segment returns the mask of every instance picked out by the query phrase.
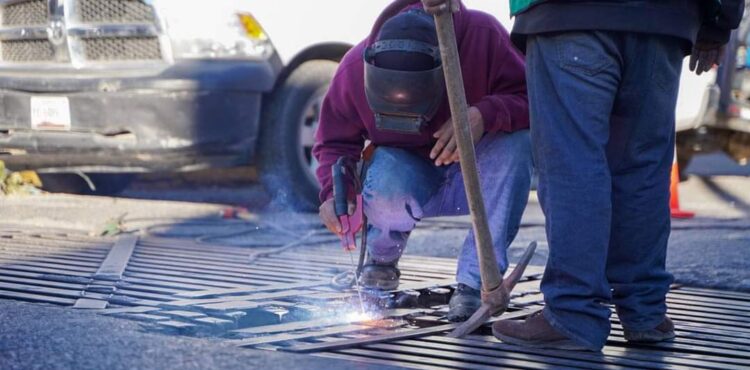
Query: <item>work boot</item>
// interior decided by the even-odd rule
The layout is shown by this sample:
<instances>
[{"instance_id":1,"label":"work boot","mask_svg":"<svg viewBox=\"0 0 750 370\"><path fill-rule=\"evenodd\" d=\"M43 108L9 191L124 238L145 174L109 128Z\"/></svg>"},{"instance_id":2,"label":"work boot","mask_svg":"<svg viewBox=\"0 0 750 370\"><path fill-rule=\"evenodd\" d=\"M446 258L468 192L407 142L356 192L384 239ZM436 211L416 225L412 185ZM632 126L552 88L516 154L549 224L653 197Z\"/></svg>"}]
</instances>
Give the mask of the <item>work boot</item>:
<instances>
[{"instance_id":1,"label":"work boot","mask_svg":"<svg viewBox=\"0 0 750 370\"><path fill-rule=\"evenodd\" d=\"M541 311L533 314L522 321L518 320L501 320L494 323L492 327L493 335L505 343L527 347L548 349L571 350L583 351L587 349L560 333L549 324L543 315Z\"/></svg>"},{"instance_id":2,"label":"work boot","mask_svg":"<svg viewBox=\"0 0 750 370\"><path fill-rule=\"evenodd\" d=\"M450 309L446 317L450 322L461 322L465 321L474 314L481 305L481 294L480 290L474 289L465 284L459 283L449 302L449 307Z\"/></svg>"},{"instance_id":3,"label":"work boot","mask_svg":"<svg viewBox=\"0 0 750 370\"><path fill-rule=\"evenodd\" d=\"M390 290L395 290L399 284L400 272L397 267L397 261L390 263L380 263L368 258L366 264L364 265L360 274L360 282L365 289Z\"/></svg>"},{"instance_id":4,"label":"work boot","mask_svg":"<svg viewBox=\"0 0 750 370\"><path fill-rule=\"evenodd\" d=\"M670 340L676 337L674 325L670 318L665 316L665 319L656 327L650 330L636 331L628 329L624 326L624 335L626 340L630 342L643 343L652 343Z\"/></svg>"}]
</instances>

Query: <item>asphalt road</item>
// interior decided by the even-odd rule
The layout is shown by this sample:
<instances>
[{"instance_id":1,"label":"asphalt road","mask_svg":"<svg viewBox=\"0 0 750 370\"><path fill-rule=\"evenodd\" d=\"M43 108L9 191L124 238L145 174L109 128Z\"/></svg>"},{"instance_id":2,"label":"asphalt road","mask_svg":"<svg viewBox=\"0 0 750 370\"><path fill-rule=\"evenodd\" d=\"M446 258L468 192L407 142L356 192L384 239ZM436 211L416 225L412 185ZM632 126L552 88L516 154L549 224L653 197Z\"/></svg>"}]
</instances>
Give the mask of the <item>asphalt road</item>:
<instances>
[{"instance_id":1,"label":"asphalt road","mask_svg":"<svg viewBox=\"0 0 750 370\"><path fill-rule=\"evenodd\" d=\"M234 348L210 339L177 337L145 332L137 323L67 309L0 300L0 369L106 369L151 368L165 369L318 368L334 369L368 368L364 365L329 360ZM110 220L124 215L126 228L148 230L171 236L192 238L199 235L218 235L221 242L236 245L252 242L245 237L220 237L234 231L238 224L220 219L219 215L227 205L251 206L251 217L296 232L306 228L321 227L315 214L267 213L263 207L269 203L259 185L239 181L230 185L148 180L137 184L121 198L84 197L67 195L48 195L0 198L0 217L4 225L13 224L38 227L73 229L97 233ZM679 282L688 285L750 291L750 176L750 168L733 167L722 158L698 159L688 170L694 175L680 187L682 207L697 213L695 220L674 220L667 264ZM426 221L413 233L407 249L407 254L449 257L455 257L469 226L467 216ZM544 217L533 193L519 234L509 251L511 261L517 259L525 246L533 239L540 242L533 264L544 265L548 251L543 226ZM321 247L321 253L341 253L339 246L334 242ZM718 173L733 175L704 177Z\"/></svg>"},{"instance_id":2,"label":"asphalt road","mask_svg":"<svg viewBox=\"0 0 750 370\"><path fill-rule=\"evenodd\" d=\"M392 367L373 366L346 361L277 352L245 349L226 344L214 339L171 336L143 331L138 322L112 318L90 312L43 305L0 300L0 369L6 370L53 369L104 369L112 370L153 369L197 370L212 369L238 370L243 369L319 369L342 370L367 369L396 369Z\"/></svg>"},{"instance_id":3,"label":"asphalt road","mask_svg":"<svg viewBox=\"0 0 750 370\"><path fill-rule=\"evenodd\" d=\"M218 216L227 205L249 206L254 217L294 232L301 227L320 227L315 214L296 214L284 212L269 212L265 207L271 202L257 183L233 176L230 185L179 176L147 179L137 183L120 198L84 197L58 194L27 197L12 197L1 199L0 218L9 223L97 232L113 219L124 216L129 229L150 228L167 236L230 235L235 225L221 222ZM691 220L674 220L667 264L678 282L698 286L750 291L750 166L740 167L722 155L698 156L687 170L692 176L680 186L682 208L696 212L696 218ZM408 254L455 258L469 227L468 216L424 222L412 235L407 250ZM543 266L548 252L543 226L544 216L533 191L520 232L509 250L510 261L518 258L529 241L539 241L539 249L532 263ZM216 239L221 242L236 245L251 242L242 236ZM338 245L333 243L321 248L327 253L340 253ZM209 173L204 178L217 178Z\"/></svg>"},{"instance_id":4,"label":"asphalt road","mask_svg":"<svg viewBox=\"0 0 750 370\"><path fill-rule=\"evenodd\" d=\"M172 176L150 177L139 182L126 191L123 198L82 197L65 195L5 198L0 209L0 217L8 222L37 226L74 229L97 232L111 219L125 216L127 228L154 228L170 236L220 235L232 232L233 225L201 224L204 220L217 217L227 205L240 205L250 207L253 216L293 231L303 224L309 227L320 224L315 214L270 213L265 207L272 203L258 184L233 172L229 185L216 181L217 176L207 173L202 176ZM692 285L750 291L750 166L739 166L723 155L697 156L687 171L691 176L680 188L682 208L696 212L696 218L691 220L674 220L667 264L679 282ZM469 228L468 217L445 219L452 223L426 221L412 234L406 253L425 256L455 257ZM533 192L519 234L509 251L511 261L518 258L529 241L539 241L539 248L533 264L544 265L548 251L543 227L544 216ZM235 238L218 238L222 242L238 246L249 241L240 236ZM338 246L334 243L322 248L327 253L339 253Z\"/></svg>"}]
</instances>

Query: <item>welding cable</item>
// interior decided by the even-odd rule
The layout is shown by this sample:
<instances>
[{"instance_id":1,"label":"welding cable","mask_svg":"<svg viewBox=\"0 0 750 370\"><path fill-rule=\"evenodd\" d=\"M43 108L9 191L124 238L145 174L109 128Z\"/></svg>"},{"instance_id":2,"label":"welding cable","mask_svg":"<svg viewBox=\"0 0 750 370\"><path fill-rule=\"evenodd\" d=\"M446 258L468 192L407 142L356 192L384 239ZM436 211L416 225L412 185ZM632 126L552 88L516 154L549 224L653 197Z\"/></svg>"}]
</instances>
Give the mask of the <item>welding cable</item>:
<instances>
[{"instance_id":1,"label":"welding cable","mask_svg":"<svg viewBox=\"0 0 750 370\"><path fill-rule=\"evenodd\" d=\"M360 239L360 251L357 265L354 271L348 271L340 273L331 278L331 285L334 289L341 290L346 290L355 285L355 282L359 280L359 277L363 268L367 252L367 242L368 220L366 214L362 211L362 227ZM362 162L360 169L359 178L364 179L369 168L369 161L365 159Z\"/></svg>"},{"instance_id":2,"label":"welding cable","mask_svg":"<svg viewBox=\"0 0 750 370\"><path fill-rule=\"evenodd\" d=\"M367 250L367 244L368 224L368 220L367 216L363 214L363 226L361 238L361 242L360 253L356 271L355 276L356 279L359 279L360 274L363 267L366 256Z\"/></svg>"},{"instance_id":3,"label":"welding cable","mask_svg":"<svg viewBox=\"0 0 750 370\"><path fill-rule=\"evenodd\" d=\"M250 234L262 230L257 227L265 227L272 228L289 236L296 237L296 239L288 243L275 245L264 242L262 247L274 247L272 250L257 252L249 256L248 263L251 264L261 258L282 253L293 248L303 246L308 246L314 244L327 244L332 242L336 239L330 238L315 241L311 243L310 239L316 236L328 235L327 230L324 229L312 230L301 236L289 231L282 227L273 223L260 223L234 222L254 226L254 229L237 232L208 234L193 239L199 243L204 242L210 238L220 238L235 237ZM213 221L189 222L179 225L182 226L188 225L193 226L210 226L215 225L226 226L227 222L232 220L218 219ZM157 227L174 227L174 224L165 223L163 224L152 225L140 230L147 235L151 235L164 237L165 234L152 234L152 230ZM144 221L143 217L137 221Z\"/></svg>"},{"instance_id":4,"label":"welding cable","mask_svg":"<svg viewBox=\"0 0 750 370\"><path fill-rule=\"evenodd\" d=\"M330 285L337 290L347 290L354 286L356 281L358 280L362 270L366 256L367 242L367 219L365 215L363 218L363 228L361 232L360 242L360 251L357 265L354 271L346 271L333 276Z\"/></svg>"},{"instance_id":5,"label":"welding cable","mask_svg":"<svg viewBox=\"0 0 750 370\"><path fill-rule=\"evenodd\" d=\"M162 221L164 222L141 227L133 227L122 231L129 233L139 233L144 236L149 236L169 238L190 238L198 244L213 244L216 240L239 237L259 233L267 232L272 229L289 237L294 238L300 237L299 233L294 233L287 229L298 229L286 224L284 228L275 223L265 222L250 222L243 220L238 220L211 218L202 218L146 217L123 219L124 225L142 222ZM236 246L247 247L282 247L286 245L284 241L275 243L265 240L261 243L250 245L246 243ZM310 244L322 244L331 243L338 240L334 237L316 239ZM233 230L226 232L206 232L205 228L213 227L224 229L230 228ZM317 235L322 236L327 235L322 228Z\"/></svg>"},{"instance_id":6,"label":"welding cable","mask_svg":"<svg viewBox=\"0 0 750 370\"><path fill-rule=\"evenodd\" d=\"M308 239L319 232L318 230L312 230L305 235L294 241L286 244L282 246L269 251L256 252L248 257L247 263L251 264L255 263L258 259L270 256L279 254L296 247L303 246Z\"/></svg>"},{"instance_id":7,"label":"welding cable","mask_svg":"<svg viewBox=\"0 0 750 370\"><path fill-rule=\"evenodd\" d=\"M326 228L314 229L301 236L288 230L290 225L281 226L274 223L254 222L209 218L204 220L197 220L193 218L176 218L142 217L127 220L123 218L123 224L136 222L165 221L159 224L150 225L142 228L133 228L125 232L138 232L146 236L185 238L185 233L155 232L159 228L175 228L175 226L188 227L204 227L209 226L232 227L232 224L253 228L248 230L219 233L202 233L196 236L190 235L196 243L205 243L213 239L220 239L247 235L271 228L296 239L288 243L275 245L265 242L261 245L255 245L251 247L273 247L273 249L253 253L248 257L247 264L254 264L258 259L283 253L296 247L327 244L337 241L338 237L330 237L312 240L315 236L330 236ZM358 277L364 258L364 247L360 257L359 267L356 272ZM366 233L363 233L363 243L366 243ZM180 221L181 225L175 225L173 221ZM366 225L366 218L363 223Z\"/></svg>"},{"instance_id":8,"label":"welding cable","mask_svg":"<svg viewBox=\"0 0 750 370\"><path fill-rule=\"evenodd\" d=\"M331 287L337 290L341 291L350 289L354 285L356 277L355 273L352 271L347 271L340 273L333 276L330 283Z\"/></svg>"},{"instance_id":9,"label":"welding cable","mask_svg":"<svg viewBox=\"0 0 750 370\"><path fill-rule=\"evenodd\" d=\"M248 235L264 230L258 227L257 227L253 230L244 230L221 234L210 234L195 238L198 243L210 243L217 240L222 239L234 238ZM296 237L300 235L287 230L290 227L281 227L274 223L259 223L259 225L274 229L279 232L291 237ZM332 237L317 242L314 244L333 242L338 239ZM312 236L323 235L328 235L322 232L326 230L311 230L321 232ZM277 244L271 244L271 246L285 245L282 242Z\"/></svg>"},{"instance_id":10,"label":"welding cable","mask_svg":"<svg viewBox=\"0 0 750 370\"><path fill-rule=\"evenodd\" d=\"M247 262L249 264L255 263L258 259L283 253L289 250L297 247L306 246L313 244L327 244L333 242L330 238L326 240L320 240L310 244L310 239L315 236L327 234L327 230L311 230L302 236L292 233L277 225L271 223L267 223L264 225L275 229L288 235L297 237L296 239L290 242L274 248L270 250L266 250L254 253L249 256ZM221 238L241 236L257 230L258 229L239 232L225 233L217 235L213 235L214 238ZM205 238L195 238L200 244L200 240L205 240ZM269 246L268 243L264 243L264 246ZM200 224L205 226L206 222Z\"/></svg>"}]
</instances>

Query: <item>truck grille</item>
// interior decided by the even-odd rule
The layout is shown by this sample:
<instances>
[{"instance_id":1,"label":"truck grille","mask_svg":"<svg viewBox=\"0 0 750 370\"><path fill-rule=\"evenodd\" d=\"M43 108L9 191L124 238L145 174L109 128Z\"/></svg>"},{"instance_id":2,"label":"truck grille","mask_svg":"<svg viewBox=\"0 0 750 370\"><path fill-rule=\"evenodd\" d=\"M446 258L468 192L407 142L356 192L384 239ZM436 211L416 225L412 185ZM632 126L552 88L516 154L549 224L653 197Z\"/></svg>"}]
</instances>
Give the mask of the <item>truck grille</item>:
<instances>
[{"instance_id":1,"label":"truck grille","mask_svg":"<svg viewBox=\"0 0 750 370\"><path fill-rule=\"evenodd\" d=\"M154 11L153 7L139 0L77 0L76 12L76 16L78 20L84 23L135 23L140 22L147 23L151 23L155 21Z\"/></svg>"},{"instance_id":2,"label":"truck grille","mask_svg":"<svg viewBox=\"0 0 750 370\"><path fill-rule=\"evenodd\" d=\"M163 35L159 19L154 7L146 0L24 0L4 1L0 0L0 31L5 31L0 42L0 64L9 65L16 63L47 63L85 65L97 63L153 61L164 60Z\"/></svg>"},{"instance_id":3,"label":"truck grille","mask_svg":"<svg viewBox=\"0 0 750 370\"><path fill-rule=\"evenodd\" d=\"M7 40L1 42L0 46L2 61L7 62L25 63L32 62L43 62L52 61L55 55L53 45L47 40Z\"/></svg>"},{"instance_id":4,"label":"truck grille","mask_svg":"<svg viewBox=\"0 0 750 370\"><path fill-rule=\"evenodd\" d=\"M158 37L109 37L107 38L90 38L82 40L84 55L87 60L105 62L120 61L156 60L161 59L162 55Z\"/></svg>"},{"instance_id":5,"label":"truck grille","mask_svg":"<svg viewBox=\"0 0 750 370\"><path fill-rule=\"evenodd\" d=\"M46 25L48 21L48 14L47 1L43 0L33 0L28 1L4 5L0 14L2 14L2 26L12 27L17 26L31 26Z\"/></svg>"}]
</instances>

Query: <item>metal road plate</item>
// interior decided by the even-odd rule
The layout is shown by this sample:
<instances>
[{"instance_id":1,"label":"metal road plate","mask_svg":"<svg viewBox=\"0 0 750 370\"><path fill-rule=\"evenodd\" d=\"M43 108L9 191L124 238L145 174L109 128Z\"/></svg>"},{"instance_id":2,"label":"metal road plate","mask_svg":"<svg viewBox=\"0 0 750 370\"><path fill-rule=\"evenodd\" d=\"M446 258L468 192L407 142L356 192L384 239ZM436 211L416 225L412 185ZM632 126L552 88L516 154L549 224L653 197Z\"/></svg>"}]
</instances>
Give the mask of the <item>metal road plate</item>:
<instances>
[{"instance_id":1,"label":"metal road plate","mask_svg":"<svg viewBox=\"0 0 750 370\"><path fill-rule=\"evenodd\" d=\"M147 240L97 238L75 233L65 235L36 229L32 230L0 230L0 298L78 307L99 308L108 303L101 313L141 322L145 327L178 335L210 336L241 347L294 352L366 363L420 369L445 368L470 369L520 368L529 369L586 368L746 369L750 369L750 294L674 286L668 295L669 314L675 324L678 335L673 342L634 346L626 342L619 318L613 313L611 334L602 353L527 349L502 343L494 338L488 324L461 340L445 336L455 325L444 320L455 271L455 259L405 256L401 261L402 279L401 290L368 297L378 303L401 294L419 295L414 306L381 311L375 320L359 317L356 291L336 291L326 284L334 275L350 268L346 254L316 252L303 247L250 260L255 251L251 248L197 244L191 241L162 239L157 243ZM540 268L531 267L518 285L508 311L501 318L521 318L543 307L543 298L539 290ZM96 280L97 276L112 277L112 281ZM332 242L330 251L338 251L340 247Z\"/></svg>"}]
</instances>

